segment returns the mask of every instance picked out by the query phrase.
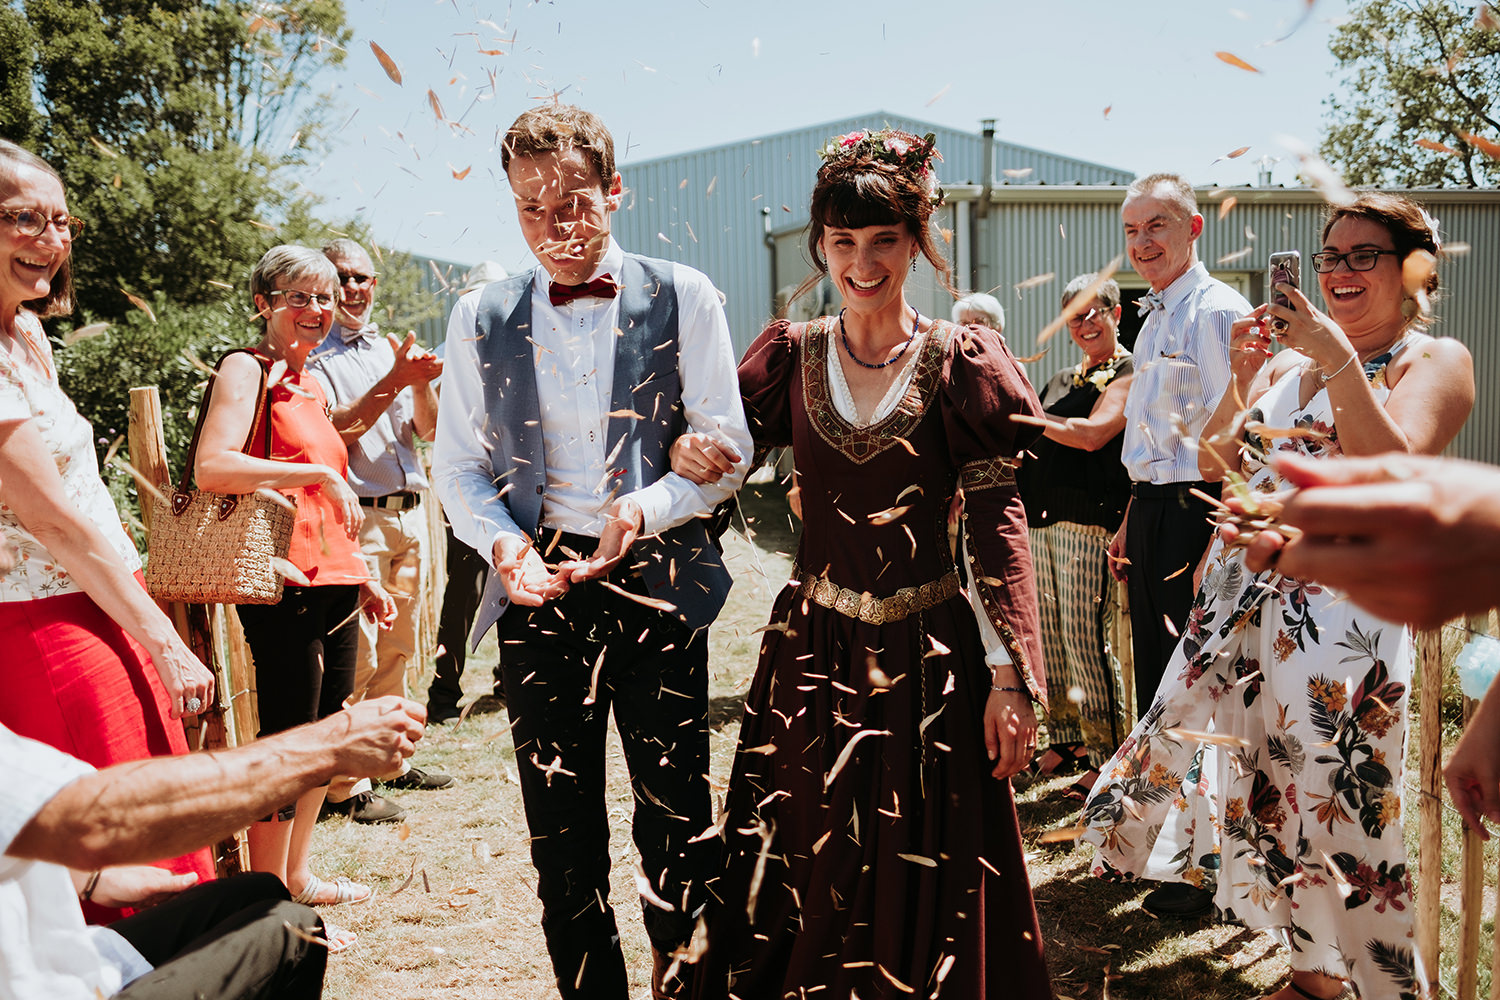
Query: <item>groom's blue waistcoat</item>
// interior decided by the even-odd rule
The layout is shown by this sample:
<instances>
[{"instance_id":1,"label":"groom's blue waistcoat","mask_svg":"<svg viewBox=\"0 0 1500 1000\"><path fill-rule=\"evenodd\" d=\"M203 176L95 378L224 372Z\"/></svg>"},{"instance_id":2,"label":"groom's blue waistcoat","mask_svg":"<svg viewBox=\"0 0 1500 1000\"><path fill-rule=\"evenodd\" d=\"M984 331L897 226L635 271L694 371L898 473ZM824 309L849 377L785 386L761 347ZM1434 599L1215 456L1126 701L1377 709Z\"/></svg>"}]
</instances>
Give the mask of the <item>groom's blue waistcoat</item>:
<instances>
[{"instance_id":1,"label":"groom's blue waistcoat","mask_svg":"<svg viewBox=\"0 0 1500 1000\"><path fill-rule=\"evenodd\" d=\"M670 471L669 446L686 430L680 399L678 312L670 262L626 254L619 281L619 318L605 455L614 495L625 495L660 479ZM551 357L541 356L531 337L533 271L489 284L482 293L476 319L477 345L488 418L479 433L490 456L492 477L518 526L541 544L540 527L547 478L536 379L536 365L552 363ZM637 538L625 561L640 570L650 596L675 606L674 616L694 629L707 626L720 611L732 583L705 515L655 535ZM475 645L504 612L509 601L492 567L470 637Z\"/></svg>"}]
</instances>

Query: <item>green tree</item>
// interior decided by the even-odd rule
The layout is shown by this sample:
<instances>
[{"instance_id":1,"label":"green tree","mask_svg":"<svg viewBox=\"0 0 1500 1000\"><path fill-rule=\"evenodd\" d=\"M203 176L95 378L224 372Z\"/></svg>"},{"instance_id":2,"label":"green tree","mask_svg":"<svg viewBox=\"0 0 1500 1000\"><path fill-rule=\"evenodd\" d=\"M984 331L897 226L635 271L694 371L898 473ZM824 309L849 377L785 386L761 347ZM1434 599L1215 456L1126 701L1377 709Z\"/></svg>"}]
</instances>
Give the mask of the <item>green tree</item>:
<instances>
[{"instance_id":1,"label":"green tree","mask_svg":"<svg viewBox=\"0 0 1500 1000\"><path fill-rule=\"evenodd\" d=\"M1343 71L1343 88L1326 102L1330 124L1321 151L1350 184L1396 186L1491 186L1500 183L1500 164L1463 137L1464 132L1500 142L1500 119L1494 109L1500 94L1500 31L1495 30L1496 13L1486 5L1438 0L1367 0L1351 5L1351 18L1336 30L1329 44Z\"/></svg>"},{"instance_id":2,"label":"green tree","mask_svg":"<svg viewBox=\"0 0 1500 1000\"><path fill-rule=\"evenodd\" d=\"M183 306L219 301L222 284L238 285L268 243L268 234L300 197L289 175L318 139L315 81L321 68L341 62L348 33L340 0L291 0L277 5L184 0L21 0L32 48L17 50L16 64L28 63L40 118L35 147L67 180L71 210L88 221L86 236L75 247L74 263L80 306L88 313L118 320L131 309L125 291L148 298L157 293ZM19 132L14 113L0 102L0 132ZM14 22L14 0L0 0L10 18Z\"/></svg>"},{"instance_id":3,"label":"green tree","mask_svg":"<svg viewBox=\"0 0 1500 1000\"><path fill-rule=\"evenodd\" d=\"M23 15L18 11L0 1L0 52L7 54L0 62L0 135L22 145L29 145L34 141L37 127L37 115L32 102L32 68L29 54L34 50L35 39Z\"/></svg>"}]
</instances>

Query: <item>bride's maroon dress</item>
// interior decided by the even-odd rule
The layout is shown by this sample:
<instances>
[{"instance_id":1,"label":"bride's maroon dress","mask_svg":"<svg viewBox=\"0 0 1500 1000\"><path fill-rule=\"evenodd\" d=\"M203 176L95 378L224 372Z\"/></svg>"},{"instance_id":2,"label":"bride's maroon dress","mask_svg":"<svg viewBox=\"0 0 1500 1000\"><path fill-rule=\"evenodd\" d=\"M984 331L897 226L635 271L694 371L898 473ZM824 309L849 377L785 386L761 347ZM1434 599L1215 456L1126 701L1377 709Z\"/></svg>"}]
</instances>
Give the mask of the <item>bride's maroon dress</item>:
<instances>
[{"instance_id":1,"label":"bride's maroon dress","mask_svg":"<svg viewBox=\"0 0 1500 1000\"><path fill-rule=\"evenodd\" d=\"M945 519L956 485L966 489L964 527L972 572L989 618L1034 694L1045 696L1031 560L1011 463L1039 430L1010 416L1040 414L1039 400L998 333L939 321L914 347L914 374L904 398L889 415L864 428L853 425L835 411L827 372L828 352L838 345L836 323L827 319L807 324L774 323L754 342L738 371L757 446L793 445L800 477L804 523L793 582L777 597L750 690L727 800L725 864L711 888L707 949L695 981L699 998L861 997L1039 998L1052 996L1009 782L991 778L981 724L991 681L975 613L961 592Z\"/></svg>"}]
</instances>

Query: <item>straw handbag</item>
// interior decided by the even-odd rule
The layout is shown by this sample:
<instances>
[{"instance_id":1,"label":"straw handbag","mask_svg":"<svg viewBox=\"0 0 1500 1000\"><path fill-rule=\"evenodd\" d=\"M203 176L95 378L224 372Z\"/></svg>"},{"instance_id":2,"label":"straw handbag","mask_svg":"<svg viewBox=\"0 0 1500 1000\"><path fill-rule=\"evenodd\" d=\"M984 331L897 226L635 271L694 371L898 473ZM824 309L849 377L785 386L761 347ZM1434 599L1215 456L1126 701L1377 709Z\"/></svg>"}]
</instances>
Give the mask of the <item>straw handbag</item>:
<instances>
[{"instance_id":1,"label":"straw handbag","mask_svg":"<svg viewBox=\"0 0 1500 1000\"><path fill-rule=\"evenodd\" d=\"M145 574L148 590L156 599L189 603L274 604L282 598L283 578L273 565L273 559L286 560L295 518L292 508L258 493L227 495L189 489L199 441L215 380L211 378L205 388L181 480L166 498L154 498ZM259 405L243 450L249 450L262 417L266 419L264 458L270 458L271 438L265 367L260 367ZM229 355L239 351L230 351L220 358L216 370Z\"/></svg>"}]
</instances>

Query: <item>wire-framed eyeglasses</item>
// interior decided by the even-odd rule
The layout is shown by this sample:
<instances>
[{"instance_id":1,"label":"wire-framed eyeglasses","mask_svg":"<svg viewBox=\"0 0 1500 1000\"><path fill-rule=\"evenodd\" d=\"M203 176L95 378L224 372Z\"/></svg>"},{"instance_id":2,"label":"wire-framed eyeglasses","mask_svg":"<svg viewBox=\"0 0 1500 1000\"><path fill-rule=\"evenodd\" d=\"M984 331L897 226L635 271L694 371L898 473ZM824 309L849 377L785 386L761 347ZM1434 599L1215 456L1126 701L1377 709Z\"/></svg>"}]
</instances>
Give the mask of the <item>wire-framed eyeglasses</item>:
<instances>
[{"instance_id":1,"label":"wire-framed eyeglasses","mask_svg":"<svg viewBox=\"0 0 1500 1000\"><path fill-rule=\"evenodd\" d=\"M327 309L332 307L334 300L334 295L322 293L310 293L298 290L282 290L278 289L267 293L271 295L278 295L283 296L290 307L297 309L302 309L306 308L315 301L320 308Z\"/></svg>"}]
</instances>

